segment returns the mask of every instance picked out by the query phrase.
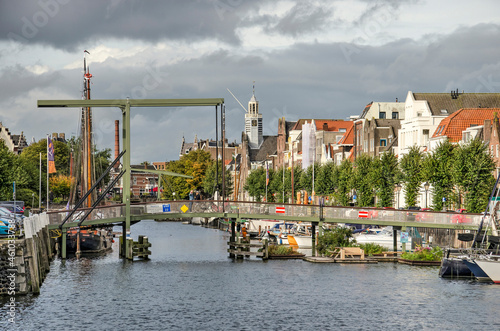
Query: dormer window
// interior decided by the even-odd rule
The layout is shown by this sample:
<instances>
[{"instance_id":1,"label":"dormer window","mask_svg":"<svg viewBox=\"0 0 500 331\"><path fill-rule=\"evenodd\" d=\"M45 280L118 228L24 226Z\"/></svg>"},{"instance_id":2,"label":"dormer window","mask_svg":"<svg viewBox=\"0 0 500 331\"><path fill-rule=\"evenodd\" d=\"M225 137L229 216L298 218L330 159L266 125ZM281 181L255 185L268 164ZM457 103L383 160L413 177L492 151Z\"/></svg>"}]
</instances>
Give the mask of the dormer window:
<instances>
[{"instance_id":1,"label":"dormer window","mask_svg":"<svg viewBox=\"0 0 500 331\"><path fill-rule=\"evenodd\" d=\"M448 113L447 109L441 109L441 114L448 114Z\"/></svg>"}]
</instances>

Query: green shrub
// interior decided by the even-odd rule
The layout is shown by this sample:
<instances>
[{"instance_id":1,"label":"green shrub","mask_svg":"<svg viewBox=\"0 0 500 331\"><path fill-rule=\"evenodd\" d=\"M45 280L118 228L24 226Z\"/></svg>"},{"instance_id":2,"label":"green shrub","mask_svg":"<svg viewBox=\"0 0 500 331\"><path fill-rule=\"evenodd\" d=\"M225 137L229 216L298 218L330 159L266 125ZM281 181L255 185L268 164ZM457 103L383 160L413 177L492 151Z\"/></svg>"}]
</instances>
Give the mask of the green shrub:
<instances>
[{"instance_id":1,"label":"green shrub","mask_svg":"<svg viewBox=\"0 0 500 331\"><path fill-rule=\"evenodd\" d=\"M325 230L323 234L318 237L317 251L321 254L326 254L335 249L335 247L348 247L353 245L351 240L352 236L352 230L347 228L336 228L331 230Z\"/></svg>"},{"instance_id":2,"label":"green shrub","mask_svg":"<svg viewBox=\"0 0 500 331\"><path fill-rule=\"evenodd\" d=\"M437 246L432 248L426 247L417 246L414 252L406 252L401 255L402 259L418 261L440 261L443 256L443 252L441 248Z\"/></svg>"},{"instance_id":3,"label":"green shrub","mask_svg":"<svg viewBox=\"0 0 500 331\"><path fill-rule=\"evenodd\" d=\"M378 244L372 243L367 243L365 244L359 244L359 247L364 250L365 254L366 255L371 256L375 254L380 254L385 251L387 251L389 250L385 247Z\"/></svg>"},{"instance_id":4,"label":"green shrub","mask_svg":"<svg viewBox=\"0 0 500 331\"><path fill-rule=\"evenodd\" d=\"M294 248L292 248L287 246L281 245L268 245L269 255L291 255L300 254L292 249Z\"/></svg>"}]
</instances>

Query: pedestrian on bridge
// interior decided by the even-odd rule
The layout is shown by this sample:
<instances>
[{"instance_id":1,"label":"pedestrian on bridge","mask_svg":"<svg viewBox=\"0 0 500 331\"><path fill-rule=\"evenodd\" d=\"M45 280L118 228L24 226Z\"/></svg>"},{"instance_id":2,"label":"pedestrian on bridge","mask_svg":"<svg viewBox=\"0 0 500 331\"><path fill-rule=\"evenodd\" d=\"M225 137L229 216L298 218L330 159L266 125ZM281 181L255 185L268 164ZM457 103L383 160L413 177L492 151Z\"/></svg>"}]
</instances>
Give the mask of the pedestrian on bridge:
<instances>
[{"instance_id":1,"label":"pedestrian on bridge","mask_svg":"<svg viewBox=\"0 0 500 331\"><path fill-rule=\"evenodd\" d=\"M194 198L194 193L192 189L189 194L189 201L190 199L189 206L189 210L192 211L192 206Z\"/></svg>"}]
</instances>

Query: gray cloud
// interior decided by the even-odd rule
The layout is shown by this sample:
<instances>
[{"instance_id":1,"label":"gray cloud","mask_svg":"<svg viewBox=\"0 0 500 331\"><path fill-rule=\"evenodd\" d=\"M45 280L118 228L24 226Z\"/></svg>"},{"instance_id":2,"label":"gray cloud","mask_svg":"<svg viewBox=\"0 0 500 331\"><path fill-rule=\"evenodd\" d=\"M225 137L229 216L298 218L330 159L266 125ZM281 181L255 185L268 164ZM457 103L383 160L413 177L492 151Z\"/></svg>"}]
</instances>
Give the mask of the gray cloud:
<instances>
[{"instance_id":1,"label":"gray cloud","mask_svg":"<svg viewBox=\"0 0 500 331\"><path fill-rule=\"evenodd\" d=\"M320 4L316 4L310 1L306 1L302 2L299 2L281 18L273 17L274 18L268 17L268 25L264 31L278 33L285 35L297 36L306 33L324 30L326 24L333 14L331 10L325 7Z\"/></svg>"},{"instance_id":2,"label":"gray cloud","mask_svg":"<svg viewBox=\"0 0 500 331\"><path fill-rule=\"evenodd\" d=\"M130 98L191 98L224 97L226 102L227 139L240 141L244 125L244 112L225 88L230 89L245 107L252 94L252 81L256 82L256 94L264 120L264 134L276 134L278 117L285 116L288 121L306 117L344 119L351 115L359 115L368 102L404 100L408 91L421 92L445 92L456 88L470 92L497 92L500 88L500 63L496 41L500 39L500 26L496 24L481 24L461 27L449 34L435 33L416 39L404 38L377 46L365 44L332 42L303 42L272 50L256 48L244 54L241 49L228 45L240 43L234 28L256 26L267 27L276 33L291 36L319 31L331 23L314 6L302 12L298 4L281 18L256 14L259 3L232 0L224 2L167 2L170 7L160 3L150 6L148 2L119 1L76 3L71 2L57 15L46 26L47 30L41 28L32 41L69 49L87 39L114 37L141 40L146 44L144 53L118 59L110 57L103 62L92 64L92 97L96 99ZM78 110L56 109L36 109L36 99L81 98L82 69L56 69L37 75L16 64L0 69L0 120L14 133L24 132L29 137L43 138L46 133L64 131L69 135L77 133ZM132 116L132 134L133 162L177 159L183 133L190 142L196 133L200 138L215 138L214 108L185 108L181 109L134 109ZM207 37L227 41L212 52L176 59L175 63L165 62L161 52L149 54L148 42L168 38L193 42ZM19 31L19 17L32 18L38 7L21 2L15 6L0 2L0 30L3 39L9 31ZM114 131L113 120L122 118L119 110L95 109L95 133L99 148L113 148ZM158 18L167 6L172 12L164 13L164 22ZM249 17L242 14L245 10L253 12ZM30 44L26 44L24 52L29 52ZM175 18L173 7L179 9Z\"/></svg>"},{"instance_id":3,"label":"gray cloud","mask_svg":"<svg viewBox=\"0 0 500 331\"><path fill-rule=\"evenodd\" d=\"M217 40L230 44L237 44L241 42L235 34L235 30L241 20L238 14L258 7L259 1L254 2L217 0L213 1L135 1L131 0L97 1L42 0L30 2L19 1L11 2L2 1L0 7L0 39L20 41L27 44L36 43L50 45L56 48L72 50L79 45L110 37L120 39L131 39L155 42L161 40L188 40L192 42L206 39Z\"/></svg>"}]
</instances>

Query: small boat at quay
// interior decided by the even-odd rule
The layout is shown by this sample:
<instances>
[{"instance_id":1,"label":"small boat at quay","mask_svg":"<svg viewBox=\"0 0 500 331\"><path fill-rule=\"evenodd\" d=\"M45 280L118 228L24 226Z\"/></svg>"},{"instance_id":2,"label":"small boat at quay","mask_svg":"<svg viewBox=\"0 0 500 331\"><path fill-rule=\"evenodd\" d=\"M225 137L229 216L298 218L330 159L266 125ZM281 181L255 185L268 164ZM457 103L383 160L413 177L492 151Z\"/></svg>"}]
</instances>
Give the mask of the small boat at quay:
<instances>
[{"instance_id":1,"label":"small boat at quay","mask_svg":"<svg viewBox=\"0 0 500 331\"><path fill-rule=\"evenodd\" d=\"M288 244L292 246L297 246L300 248L312 248L312 236L303 235L295 234L289 234L287 238L288 238Z\"/></svg>"}]
</instances>

